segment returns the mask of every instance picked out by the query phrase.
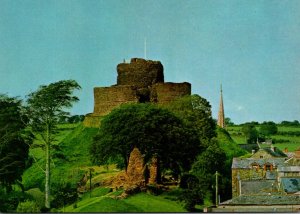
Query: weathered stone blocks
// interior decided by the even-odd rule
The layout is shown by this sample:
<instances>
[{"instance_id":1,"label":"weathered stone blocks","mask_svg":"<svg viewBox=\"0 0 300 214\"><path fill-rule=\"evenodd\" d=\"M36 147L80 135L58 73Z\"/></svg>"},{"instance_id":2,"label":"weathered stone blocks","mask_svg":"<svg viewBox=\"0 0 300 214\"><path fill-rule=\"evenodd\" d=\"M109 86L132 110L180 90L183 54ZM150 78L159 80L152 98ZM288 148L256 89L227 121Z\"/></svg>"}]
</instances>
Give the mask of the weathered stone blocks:
<instances>
[{"instance_id":1,"label":"weathered stone blocks","mask_svg":"<svg viewBox=\"0 0 300 214\"><path fill-rule=\"evenodd\" d=\"M111 110L119 106L124 103L136 103L138 102L138 98L136 92L136 87L134 86L126 85L122 85L122 86L100 87L95 87L94 90L94 115L98 116L102 116L107 114L111 112Z\"/></svg>"},{"instance_id":2,"label":"weathered stone blocks","mask_svg":"<svg viewBox=\"0 0 300 214\"><path fill-rule=\"evenodd\" d=\"M98 128L100 124L100 118L97 120L96 117L104 116L110 113L115 108L124 103L141 103L150 102L163 105L183 96L191 94L191 84L186 82L180 83L164 83L163 65L159 61L155 61L136 58L132 58L130 63L122 63L118 64L117 69L118 75L117 80L117 84L109 87L94 87L94 113L86 115L84 125L87 126L97 127L97 122L99 120Z\"/></svg>"},{"instance_id":3,"label":"weathered stone blocks","mask_svg":"<svg viewBox=\"0 0 300 214\"><path fill-rule=\"evenodd\" d=\"M130 63L122 63L117 66L118 77L117 78L117 85L133 85L139 88L146 88L156 83L163 82L164 82L163 65L158 61L147 60L143 59L133 58Z\"/></svg>"}]
</instances>

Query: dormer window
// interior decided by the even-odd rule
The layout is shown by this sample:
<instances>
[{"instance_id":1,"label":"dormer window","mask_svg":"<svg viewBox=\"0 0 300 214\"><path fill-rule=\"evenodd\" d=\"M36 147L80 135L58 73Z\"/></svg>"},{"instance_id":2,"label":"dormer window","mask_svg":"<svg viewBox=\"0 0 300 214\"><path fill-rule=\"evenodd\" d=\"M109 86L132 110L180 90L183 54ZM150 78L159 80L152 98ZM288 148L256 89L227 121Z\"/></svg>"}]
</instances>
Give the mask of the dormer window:
<instances>
[{"instance_id":1,"label":"dormer window","mask_svg":"<svg viewBox=\"0 0 300 214\"><path fill-rule=\"evenodd\" d=\"M252 164L252 169L258 170L260 168L259 164L255 163Z\"/></svg>"},{"instance_id":2,"label":"dormer window","mask_svg":"<svg viewBox=\"0 0 300 214\"><path fill-rule=\"evenodd\" d=\"M264 170L267 171L272 171L273 169L273 165L268 163L264 165Z\"/></svg>"}]
</instances>

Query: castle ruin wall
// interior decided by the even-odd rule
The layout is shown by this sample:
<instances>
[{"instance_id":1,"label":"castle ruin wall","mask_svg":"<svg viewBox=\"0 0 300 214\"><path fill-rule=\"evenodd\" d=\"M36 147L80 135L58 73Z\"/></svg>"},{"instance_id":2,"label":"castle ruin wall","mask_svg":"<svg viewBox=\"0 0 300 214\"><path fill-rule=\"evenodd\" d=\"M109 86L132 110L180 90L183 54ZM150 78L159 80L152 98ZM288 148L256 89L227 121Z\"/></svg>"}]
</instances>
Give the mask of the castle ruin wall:
<instances>
[{"instance_id":1,"label":"castle ruin wall","mask_svg":"<svg viewBox=\"0 0 300 214\"><path fill-rule=\"evenodd\" d=\"M118 64L117 69L118 74L117 81L117 85L133 85L137 87L138 88L147 88L156 83L163 82L164 82L163 65L158 61L154 61L142 59L133 58L130 63L122 63Z\"/></svg>"},{"instance_id":2,"label":"castle ruin wall","mask_svg":"<svg viewBox=\"0 0 300 214\"><path fill-rule=\"evenodd\" d=\"M136 94L136 87L128 85L122 85L122 86L100 87L95 87L94 90L94 115L97 116L103 116L109 113L115 108L119 106L124 103L136 103L138 102L138 98Z\"/></svg>"},{"instance_id":3,"label":"castle ruin wall","mask_svg":"<svg viewBox=\"0 0 300 214\"><path fill-rule=\"evenodd\" d=\"M187 95L191 95L191 84L187 82L180 83L176 83L169 82L165 83L158 83L153 86L151 97L151 100L159 104L166 104L179 98Z\"/></svg>"}]
</instances>

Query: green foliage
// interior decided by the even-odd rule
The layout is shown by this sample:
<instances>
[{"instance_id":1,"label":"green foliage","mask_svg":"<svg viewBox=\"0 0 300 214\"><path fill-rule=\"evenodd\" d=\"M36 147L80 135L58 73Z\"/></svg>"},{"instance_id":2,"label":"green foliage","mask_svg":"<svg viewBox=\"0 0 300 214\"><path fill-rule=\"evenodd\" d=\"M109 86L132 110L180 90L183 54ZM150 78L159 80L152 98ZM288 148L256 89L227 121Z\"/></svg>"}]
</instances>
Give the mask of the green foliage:
<instances>
[{"instance_id":1,"label":"green foliage","mask_svg":"<svg viewBox=\"0 0 300 214\"><path fill-rule=\"evenodd\" d=\"M19 203L17 208L17 212L26 213L37 213L41 212L40 208L36 202L34 201L27 200L23 202L21 202Z\"/></svg>"},{"instance_id":2,"label":"green foliage","mask_svg":"<svg viewBox=\"0 0 300 214\"><path fill-rule=\"evenodd\" d=\"M21 100L14 98L10 98L4 95L0 95L0 185L4 185L10 192L12 184L16 183L21 181L21 176L23 172L28 165L28 154L29 148L28 144L32 141L23 135L24 133L26 118L22 112Z\"/></svg>"},{"instance_id":3,"label":"green foliage","mask_svg":"<svg viewBox=\"0 0 300 214\"><path fill-rule=\"evenodd\" d=\"M234 126L235 124L230 120L232 119L227 117L226 116L225 121L226 126Z\"/></svg>"},{"instance_id":4,"label":"green foliage","mask_svg":"<svg viewBox=\"0 0 300 214\"><path fill-rule=\"evenodd\" d=\"M50 163L51 155L50 150L56 145L52 145L55 140L56 142L56 136L57 126L61 118L66 116L69 114L65 109L72 107L73 103L79 101L78 97L72 95L75 89L80 89L79 85L76 81L72 80L62 80L48 85L44 85L40 86L38 90L29 94L27 100L26 113L28 117L30 130L32 131L34 136L41 136L41 139L44 145L37 145L42 146L45 150L45 207L50 209Z\"/></svg>"},{"instance_id":5,"label":"green foliage","mask_svg":"<svg viewBox=\"0 0 300 214\"><path fill-rule=\"evenodd\" d=\"M169 168L175 171L180 171L180 169L188 169L196 156L200 150L199 145L199 139L195 130L183 124L182 121L169 111L150 104L127 104L115 109L101 121L101 126L99 132L95 138L91 149L91 153L93 157L93 161L98 164L106 164L108 160L116 158L122 158L125 166L127 166L130 153L134 147L137 147L145 157L146 162L155 155L165 169Z\"/></svg>"},{"instance_id":6,"label":"green foliage","mask_svg":"<svg viewBox=\"0 0 300 214\"><path fill-rule=\"evenodd\" d=\"M180 196L179 195L179 200L186 202L184 208L191 212L196 210L195 209L196 204L204 203L203 202L206 194L209 188L209 183L207 183L207 178L208 176L204 174L204 172L201 176L199 171L198 176L191 174L184 174L181 181L180 186L183 190Z\"/></svg>"},{"instance_id":7,"label":"green foliage","mask_svg":"<svg viewBox=\"0 0 300 214\"><path fill-rule=\"evenodd\" d=\"M81 88L77 82L73 80L63 80L47 85L40 86L38 90L29 94L27 101L27 113L29 117L31 126L34 131L38 131L42 133L47 131L47 129L54 130L59 122L60 118L69 114L65 109L72 107L73 103L79 101L78 97L72 95L73 91ZM43 139L47 137L45 135Z\"/></svg>"},{"instance_id":8,"label":"green foliage","mask_svg":"<svg viewBox=\"0 0 300 214\"><path fill-rule=\"evenodd\" d=\"M31 196L34 201L35 201L38 206L38 207L42 208L44 206L45 202L44 193L42 192L41 191L39 188L33 188L28 190L27 189L26 193Z\"/></svg>"},{"instance_id":9,"label":"green foliage","mask_svg":"<svg viewBox=\"0 0 300 214\"><path fill-rule=\"evenodd\" d=\"M278 131L277 125L273 122L263 122L260 127L259 131L262 135L267 136L275 135Z\"/></svg>"},{"instance_id":10,"label":"green foliage","mask_svg":"<svg viewBox=\"0 0 300 214\"><path fill-rule=\"evenodd\" d=\"M67 205L65 204L70 204L75 202L77 200L78 196L77 191L77 187L68 182L67 183L63 182L59 182L61 183L54 183L52 186L52 193L53 199L51 202L51 207L57 208Z\"/></svg>"},{"instance_id":11,"label":"green foliage","mask_svg":"<svg viewBox=\"0 0 300 214\"><path fill-rule=\"evenodd\" d=\"M20 202L24 202L27 199L31 199L31 197L27 194L23 192L17 191L11 191L8 193L7 194L3 188L0 188L0 212L14 212L17 208L17 207Z\"/></svg>"},{"instance_id":12,"label":"green foliage","mask_svg":"<svg viewBox=\"0 0 300 214\"><path fill-rule=\"evenodd\" d=\"M185 96L174 101L170 103L166 106L169 110L173 112L178 116L184 121L186 125L195 129L197 133L201 143L205 148L210 144L209 140L216 136L215 128L216 130L216 124L212 117L211 106L207 100L203 98L198 95L192 95L190 96Z\"/></svg>"},{"instance_id":13,"label":"green foliage","mask_svg":"<svg viewBox=\"0 0 300 214\"><path fill-rule=\"evenodd\" d=\"M203 172L205 174L213 174L216 172L214 171L224 172L224 166L226 159L226 155L223 149L220 148L217 143L213 141L211 145L203 152L197 157L197 159L193 165L192 170L193 173L196 174L199 172Z\"/></svg>"},{"instance_id":14,"label":"green foliage","mask_svg":"<svg viewBox=\"0 0 300 214\"><path fill-rule=\"evenodd\" d=\"M88 128L81 125L69 125L66 124L57 126L59 127L57 135L60 136L60 141L57 142L61 149L61 153L67 158L62 159L54 155L51 162L52 164L52 176L51 181L54 183L58 183L62 180L67 180L73 185L77 183L82 177L84 173L84 171L80 169L83 166L87 166L91 165L89 153L89 148L92 142L93 137L95 136L98 130L97 128ZM38 153L42 152L40 156L35 152L37 152L38 148L34 149L31 149L31 153L34 153L35 156L39 156L42 158L37 163L33 163L31 167L27 169L23 175L23 182L25 189L38 188L44 191L45 180L45 176L43 172L38 166L44 166L45 162L45 158L42 151L38 151ZM53 150L53 154L57 153Z\"/></svg>"},{"instance_id":15,"label":"green foliage","mask_svg":"<svg viewBox=\"0 0 300 214\"><path fill-rule=\"evenodd\" d=\"M283 121L279 124L281 125L286 126L299 126L300 124L298 120L293 120L295 121Z\"/></svg>"},{"instance_id":16,"label":"green foliage","mask_svg":"<svg viewBox=\"0 0 300 214\"><path fill-rule=\"evenodd\" d=\"M255 143L258 137L258 133L255 127L256 126L250 123L248 123L243 125L241 130L243 133L246 139L247 143Z\"/></svg>"}]
</instances>

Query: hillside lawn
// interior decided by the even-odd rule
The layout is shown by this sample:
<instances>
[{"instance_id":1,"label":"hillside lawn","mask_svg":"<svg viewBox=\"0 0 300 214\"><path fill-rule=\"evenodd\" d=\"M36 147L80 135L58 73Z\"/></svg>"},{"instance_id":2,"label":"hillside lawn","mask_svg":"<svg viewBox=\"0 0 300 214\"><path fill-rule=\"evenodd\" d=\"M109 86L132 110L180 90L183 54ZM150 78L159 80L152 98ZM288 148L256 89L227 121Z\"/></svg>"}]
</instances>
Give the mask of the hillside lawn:
<instances>
[{"instance_id":1,"label":"hillside lawn","mask_svg":"<svg viewBox=\"0 0 300 214\"><path fill-rule=\"evenodd\" d=\"M275 141L274 145L283 151L286 147L290 152L294 151L300 147L300 136L298 135L300 132L300 128L299 126L295 127L287 126L277 126L278 128L278 134L269 137ZM238 126L232 126L226 127L226 129L230 134L230 135L234 141L238 144L245 144L246 140L241 131L242 126L240 125ZM256 126L256 129L259 130L259 126ZM278 143L275 142L277 141Z\"/></svg>"},{"instance_id":2,"label":"hillside lawn","mask_svg":"<svg viewBox=\"0 0 300 214\"><path fill-rule=\"evenodd\" d=\"M125 199L115 199L113 196L119 195L122 191L110 192L108 188L96 188L91 192L92 197L89 197L89 192L83 195L82 199L75 204L73 204L59 210L59 212L122 212L188 212L183 208L183 204L179 203L178 201L174 201L167 199L164 195L156 196L145 193L139 193L129 197Z\"/></svg>"},{"instance_id":3,"label":"hillside lawn","mask_svg":"<svg viewBox=\"0 0 300 214\"><path fill-rule=\"evenodd\" d=\"M89 149L93 138L99 129L85 127L81 124L64 124L59 126L58 139L54 144L59 145L61 151L52 151L53 157L51 161L51 183L68 182L75 184L93 167L92 180L92 184L96 183L106 178L113 176L119 172L115 165L103 166L93 166L90 160ZM156 196L145 193L141 193L122 200L111 198L111 196L121 193L120 191L114 192L110 192L110 188L94 188L90 197L89 191L80 197L79 201L60 210L62 212L186 212L182 203L176 201L165 192L164 195ZM26 192L33 196L34 199L42 206L44 202L44 181L45 177L44 173L40 168L44 168L45 163L44 158L44 151L40 148L32 148L29 153L33 155L38 162L33 162L32 166L25 171L22 177L22 182L25 188ZM89 187L89 182L87 182L85 187ZM41 144L38 140L34 144ZM58 210L51 210L54 212Z\"/></svg>"}]
</instances>

